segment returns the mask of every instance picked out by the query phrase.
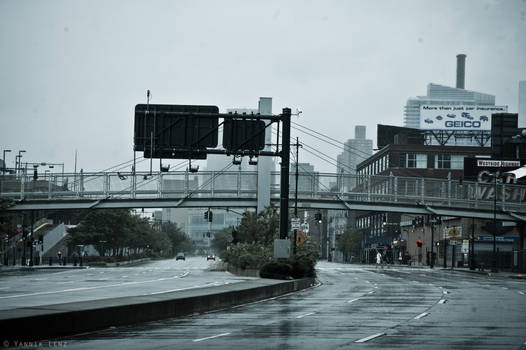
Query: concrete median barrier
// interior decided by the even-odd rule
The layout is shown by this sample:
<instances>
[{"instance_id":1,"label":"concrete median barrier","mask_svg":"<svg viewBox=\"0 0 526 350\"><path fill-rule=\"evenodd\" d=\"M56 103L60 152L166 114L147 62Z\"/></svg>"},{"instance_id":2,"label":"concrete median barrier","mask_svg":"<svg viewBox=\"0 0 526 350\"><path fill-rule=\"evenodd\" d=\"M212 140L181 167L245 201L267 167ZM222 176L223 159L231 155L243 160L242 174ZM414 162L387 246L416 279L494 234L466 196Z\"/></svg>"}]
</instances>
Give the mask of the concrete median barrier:
<instances>
[{"instance_id":1,"label":"concrete median barrier","mask_svg":"<svg viewBox=\"0 0 526 350\"><path fill-rule=\"evenodd\" d=\"M157 294L129 297L49 305L8 310L0 310L0 329L5 330L0 337L0 342L14 346L16 342L22 342L49 339L109 328L190 315L217 310L274 297L307 288L315 284L315 280L311 278L287 281L258 279L232 284L199 289L193 289Z\"/></svg>"}]
</instances>

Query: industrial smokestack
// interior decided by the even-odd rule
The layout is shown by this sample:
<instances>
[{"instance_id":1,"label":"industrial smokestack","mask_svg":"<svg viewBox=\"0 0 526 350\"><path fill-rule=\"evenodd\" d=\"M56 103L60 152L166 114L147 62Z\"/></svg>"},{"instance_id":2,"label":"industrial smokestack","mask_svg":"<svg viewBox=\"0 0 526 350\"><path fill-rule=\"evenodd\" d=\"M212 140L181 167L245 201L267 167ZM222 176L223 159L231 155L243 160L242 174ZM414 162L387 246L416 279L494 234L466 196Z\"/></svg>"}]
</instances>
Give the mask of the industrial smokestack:
<instances>
[{"instance_id":1,"label":"industrial smokestack","mask_svg":"<svg viewBox=\"0 0 526 350\"><path fill-rule=\"evenodd\" d=\"M457 57L456 86L456 88L463 89L465 88L465 63L466 55L464 54L459 54L455 57Z\"/></svg>"}]
</instances>

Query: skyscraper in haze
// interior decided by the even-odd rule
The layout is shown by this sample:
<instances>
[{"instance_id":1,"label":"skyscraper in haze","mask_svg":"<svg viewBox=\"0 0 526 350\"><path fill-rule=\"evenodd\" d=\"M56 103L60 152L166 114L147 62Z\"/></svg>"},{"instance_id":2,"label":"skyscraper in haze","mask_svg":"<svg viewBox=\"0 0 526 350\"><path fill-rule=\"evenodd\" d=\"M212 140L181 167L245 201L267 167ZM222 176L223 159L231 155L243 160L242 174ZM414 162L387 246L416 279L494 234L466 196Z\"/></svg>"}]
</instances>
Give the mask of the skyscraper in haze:
<instances>
[{"instance_id":1,"label":"skyscraper in haze","mask_svg":"<svg viewBox=\"0 0 526 350\"><path fill-rule=\"evenodd\" d=\"M519 84L519 92L518 111L519 115L518 122L518 127L522 128L526 128L526 81L520 81Z\"/></svg>"},{"instance_id":2,"label":"skyscraper in haze","mask_svg":"<svg viewBox=\"0 0 526 350\"><path fill-rule=\"evenodd\" d=\"M355 128L355 139L349 139L345 142L344 151L337 156L337 170L338 174L349 175L355 175L357 165L372 155L372 149L373 143L371 139L366 139L366 126L357 125ZM351 189L355 186L356 182L354 177L344 177L343 184L347 189Z\"/></svg>"}]
</instances>

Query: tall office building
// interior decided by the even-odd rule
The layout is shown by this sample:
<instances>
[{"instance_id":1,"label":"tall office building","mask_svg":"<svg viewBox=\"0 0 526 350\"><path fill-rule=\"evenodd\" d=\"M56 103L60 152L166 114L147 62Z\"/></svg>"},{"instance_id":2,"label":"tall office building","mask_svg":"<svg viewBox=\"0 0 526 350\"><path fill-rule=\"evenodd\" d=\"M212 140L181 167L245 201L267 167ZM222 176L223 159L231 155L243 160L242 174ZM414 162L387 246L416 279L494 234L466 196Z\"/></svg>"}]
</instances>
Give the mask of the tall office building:
<instances>
[{"instance_id":1,"label":"tall office building","mask_svg":"<svg viewBox=\"0 0 526 350\"><path fill-rule=\"evenodd\" d=\"M459 54L457 58L456 87L450 87L431 83L427 85L427 95L408 98L404 113L404 127L419 129L429 131L426 144L468 146L490 146L490 138L491 114L507 112L507 106L495 106L495 96L465 89L465 55ZM448 134L443 134L439 137L432 135L435 131L440 132L444 131Z\"/></svg>"},{"instance_id":2,"label":"tall office building","mask_svg":"<svg viewBox=\"0 0 526 350\"><path fill-rule=\"evenodd\" d=\"M345 142L344 151L337 156L337 173L343 175L355 175L357 165L372 155L373 143L371 139L366 139L366 126L359 126L355 126L355 139L349 139ZM354 177L344 177L342 179L344 188L351 189L355 186L356 182Z\"/></svg>"},{"instance_id":3,"label":"tall office building","mask_svg":"<svg viewBox=\"0 0 526 350\"><path fill-rule=\"evenodd\" d=\"M519 92L518 111L519 115L518 122L518 127L521 128L526 128L526 81L520 81L519 84Z\"/></svg>"},{"instance_id":4,"label":"tall office building","mask_svg":"<svg viewBox=\"0 0 526 350\"><path fill-rule=\"evenodd\" d=\"M430 83L427 87L427 95L423 96L418 96L413 98L409 98L405 107L404 116L404 127L420 129L420 108L422 105L451 106L468 105L491 106L495 106L495 96L487 94L456 88Z\"/></svg>"}]
</instances>

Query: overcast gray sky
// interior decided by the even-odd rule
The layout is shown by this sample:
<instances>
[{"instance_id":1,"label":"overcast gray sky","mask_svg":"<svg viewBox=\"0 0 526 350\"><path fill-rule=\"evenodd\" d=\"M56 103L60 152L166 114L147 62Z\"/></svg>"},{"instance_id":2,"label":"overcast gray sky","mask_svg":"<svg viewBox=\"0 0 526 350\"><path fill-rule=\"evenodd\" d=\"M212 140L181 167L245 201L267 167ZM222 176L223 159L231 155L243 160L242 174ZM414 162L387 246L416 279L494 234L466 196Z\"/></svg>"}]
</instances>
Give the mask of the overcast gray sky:
<instances>
[{"instance_id":1,"label":"overcast gray sky","mask_svg":"<svg viewBox=\"0 0 526 350\"><path fill-rule=\"evenodd\" d=\"M381 1L362 0L350 1L138 1L0 0L0 149L15 150L7 156L8 166L13 166L16 151L26 149L23 161L65 162L67 171L73 171L75 148L79 154L78 165L86 171L101 170L132 158L134 105L145 102L146 89L152 90L152 103L217 105L221 111L234 107L256 108L259 96L273 97L273 112L278 115L284 107L303 110L303 114L297 122L342 141L354 137L354 124L367 125L367 136L375 141L377 124L403 125L403 108L408 97L425 94L428 82L455 86L456 53L466 53L466 88L496 95L497 104L509 105L509 112L518 112L518 80L526 80L526 0L421 1L411 0ZM322 171L335 171L334 167L307 154L300 154L301 161L309 161ZM339 150L300 135L301 140L335 157Z\"/></svg>"}]
</instances>

